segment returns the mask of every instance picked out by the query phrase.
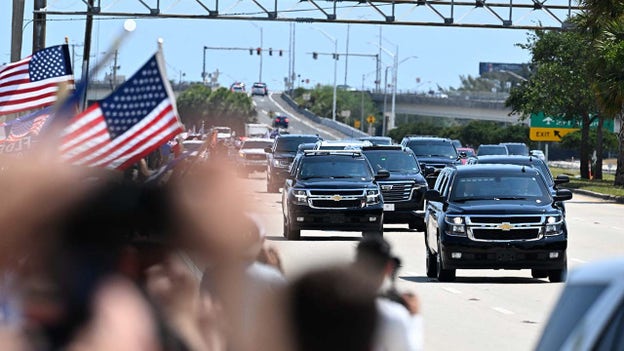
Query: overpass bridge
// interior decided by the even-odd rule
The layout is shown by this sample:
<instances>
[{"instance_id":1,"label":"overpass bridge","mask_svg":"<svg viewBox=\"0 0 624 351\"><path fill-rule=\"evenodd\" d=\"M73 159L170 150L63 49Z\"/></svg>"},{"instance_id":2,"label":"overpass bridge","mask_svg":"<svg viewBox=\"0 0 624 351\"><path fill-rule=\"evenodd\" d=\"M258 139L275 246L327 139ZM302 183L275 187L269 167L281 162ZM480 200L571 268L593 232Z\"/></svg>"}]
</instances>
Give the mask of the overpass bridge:
<instances>
[{"instance_id":1,"label":"overpass bridge","mask_svg":"<svg viewBox=\"0 0 624 351\"><path fill-rule=\"evenodd\" d=\"M416 117L426 117L447 118L469 120L485 120L509 123L510 124L523 123L528 124L528 121L524 122L518 120L518 115L510 115L511 109L505 106L506 94L460 94L447 97L436 97L424 94L405 93L396 95L395 112L397 116ZM385 111L389 113L391 109L391 95L372 93L371 97L378 107L380 111L384 111L384 97L386 101L386 107Z\"/></svg>"}]
</instances>

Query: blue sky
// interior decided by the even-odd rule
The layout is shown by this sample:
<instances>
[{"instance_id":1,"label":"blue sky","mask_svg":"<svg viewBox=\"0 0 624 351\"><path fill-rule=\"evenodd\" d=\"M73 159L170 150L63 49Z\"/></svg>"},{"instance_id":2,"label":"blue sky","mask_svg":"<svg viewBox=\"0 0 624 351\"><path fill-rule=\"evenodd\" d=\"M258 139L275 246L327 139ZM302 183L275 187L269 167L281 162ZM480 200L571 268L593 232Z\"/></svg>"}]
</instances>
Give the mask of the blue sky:
<instances>
[{"instance_id":1,"label":"blue sky","mask_svg":"<svg viewBox=\"0 0 624 351\"><path fill-rule=\"evenodd\" d=\"M288 53L279 58L277 50L288 50L289 36L289 24L285 22L256 21L256 27L249 21L158 19L137 19L137 29L126 40L119 52L120 75L131 75L156 49L158 38L164 38L164 51L170 80L197 81L201 80L203 46L257 48L260 41L259 26L263 28L263 48L274 48L273 56L263 55L263 79L272 89L281 90L288 71ZM392 25L382 27L383 46L392 52L398 44L400 60L411 57L399 66L398 87L401 91L423 91L440 85L445 88L459 86L459 75L478 75L478 62L524 63L530 59L528 53L514 44L526 42L528 30L504 29L481 29ZM297 23L296 28L296 72L304 79L309 79L311 83L333 84L333 62L329 56L321 56L315 61L310 52L333 52L333 43L313 27L319 28L338 40L339 53L346 50L347 24L315 24ZM250 56L248 51L216 51L208 50L206 72L221 71L219 83L228 86L235 80L250 84L258 80L259 58L255 53ZM46 45L62 44L67 36L71 44L76 44L76 61L81 63L85 18L50 16L47 29ZM373 43L379 43L379 25L350 25L349 52L375 55L379 50ZM121 31L124 19L104 19L95 21L93 29L92 61L101 58L117 33ZM347 73L347 84L359 88L364 74L364 87L374 88L375 60L371 58L350 57ZM1 0L0 9L0 64L10 60L11 0ZM30 54L32 42L32 0L26 0L24 28L23 56ZM197 11L196 2L188 0L161 0L164 9L179 13ZM120 10L146 11L137 1L102 0L104 10ZM84 4L79 0L48 0L49 10L85 10ZM455 15L472 20L481 18L491 22L491 16L480 10ZM338 84L343 84L345 77L345 60L341 55L338 65ZM527 13L523 18L525 24L548 19L539 14ZM250 2L233 2L232 12L248 10ZM355 9L361 12L359 18L372 18L376 15L370 10ZM398 16L421 15L413 8ZM383 54L383 66L392 64L392 58ZM421 19L431 20L431 14L425 14ZM222 0L224 10L229 1ZM299 6L296 0L292 6Z\"/></svg>"}]
</instances>

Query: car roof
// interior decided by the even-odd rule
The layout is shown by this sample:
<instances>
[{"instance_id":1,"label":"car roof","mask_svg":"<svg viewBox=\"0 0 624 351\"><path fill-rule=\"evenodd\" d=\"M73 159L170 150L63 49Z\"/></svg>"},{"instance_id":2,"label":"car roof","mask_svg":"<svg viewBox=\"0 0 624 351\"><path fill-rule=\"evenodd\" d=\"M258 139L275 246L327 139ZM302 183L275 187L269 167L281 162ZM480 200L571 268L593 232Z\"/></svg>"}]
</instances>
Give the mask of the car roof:
<instances>
[{"instance_id":1,"label":"car roof","mask_svg":"<svg viewBox=\"0 0 624 351\"><path fill-rule=\"evenodd\" d=\"M349 156L355 158L366 158L359 150L306 150L302 153L304 157L313 157L336 156Z\"/></svg>"},{"instance_id":2,"label":"car roof","mask_svg":"<svg viewBox=\"0 0 624 351\"><path fill-rule=\"evenodd\" d=\"M485 174L494 176L503 175L511 175L519 173L526 173L532 175L538 175L540 174L538 170L532 167L528 167L523 165L497 164L474 164L476 165L467 166L453 167L456 171L457 174L466 175L483 175Z\"/></svg>"},{"instance_id":3,"label":"car roof","mask_svg":"<svg viewBox=\"0 0 624 351\"><path fill-rule=\"evenodd\" d=\"M479 147L487 146L488 147L507 147L503 144L481 144Z\"/></svg>"},{"instance_id":4,"label":"car roof","mask_svg":"<svg viewBox=\"0 0 624 351\"><path fill-rule=\"evenodd\" d=\"M317 135L311 134L288 134L284 135L280 135L277 137L282 138L297 138L306 137L310 137L321 138Z\"/></svg>"},{"instance_id":5,"label":"car roof","mask_svg":"<svg viewBox=\"0 0 624 351\"><path fill-rule=\"evenodd\" d=\"M373 146L366 146L362 147L362 151L410 151L411 153L411 149L405 147L400 145L375 145Z\"/></svg>"},{"instance_id":6,"label":"car roof","mask_svg":"<svg viewBox=\"0 0 624 351\"><path fill-rule=\"evenodd\" d=\"M486 163L491 162L500 163L511 162L512 164L516 164L520 163L529 165L533 162L543 162L542 160L534 156L514 155L484 155L480 156L476 156L479 163Z\"/></svg>"},{"instance_id":7,"label":"car roof","mask_svg":"<svg viewBox=\"0 0 624 351\"><path fill-rule=\"evenodd\" d=\"M431 136L411 135L407 135L409 136L405 136L404 139L413 140L439 140L451 143L452 141L451 139L447 138L439 137L435 136Z\"/></svg>"}]
</instances>

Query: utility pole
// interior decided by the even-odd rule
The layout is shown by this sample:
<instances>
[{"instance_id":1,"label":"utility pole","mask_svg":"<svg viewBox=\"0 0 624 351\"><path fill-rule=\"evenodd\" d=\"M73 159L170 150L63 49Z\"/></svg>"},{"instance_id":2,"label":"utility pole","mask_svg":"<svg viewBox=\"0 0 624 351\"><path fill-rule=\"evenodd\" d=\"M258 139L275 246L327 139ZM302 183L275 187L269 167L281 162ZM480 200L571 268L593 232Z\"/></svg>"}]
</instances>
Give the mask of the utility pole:
<instances>
[{"instance_id":1,"label":"utility pole","mask_svg":"<svg viewBox=\"0 0 624 351\"><path fill-rule=\"evenodd\" d=\"M92 12L94 5L94 0L88 0L87 9L87 13L85 27L85 34L83 52L83 57L82 74L81 83L85 86L83 95L81 99L80 110L84 110L86 106L87 102L87 95L89 79L89 65L91 46L91 41L93 21L93 17Z\"/></svg>"},{"instance_id":2,"label":"utility pole","mask_svg":"<svg viewBox=\"0 0 624 351\"><path fill-rule=\"evenodd\" d=\"M347 33L346 44L346 48L345 53L346 51L345 62L345 68L344 83L345 87L347 86L348 70L348 66L349 48L350 28L350 24L347 24Z\"/></svg>"},{"instance_id":3,"label":"utility pole","mask_svg":"<svg viewBox=\"0 0 624 351\"><path fill-rule=\"evenodd\" d=\"M13 0L12 28L11 45L11 54L10 58L11 62L15 62L21 59L21 55L23 35L23 27L22 27L24 16L25 0Z\"/></svg>"},{"instance_id":4,"label":"utility pole","mask_svg":"<svg viewBox=\"0 0 624 351\"><path fill-rule=\"evenodd\" d=\"M395 110L396 104L397 83L398 69L398 51L399 49L397 44L394 58L393 81L392 102L391 113L388 124L387 129L389 130L395 128L396 112L396 108Z\"/></svg>"},{"instance_id":5,"label":"utility pole","mask_svg":"<svg viewBox=\"0 0 624 351\"><path fill-rule=\"evenodd\" d=\"M117 71L119 67L118 64L118 50L115 50L114 54L114 58L112 70L112 89L114 90L116 86L117 82Z\"/></svg>"},{"instance_id":6,"label":"utility pole","mask_svg":"<svg viewBox=\"0 0 624 351\"><path fill-rule=\"evenodd\" d=\"M387 99L387 82L388 70L391 66L387 66L385 70L384 87L384 99L383 106L382 127L382 136L386 136L387 129L386 122Z\"/></svg>"},{"instance_id":7,"label":"utility pole","mask_svg":"<svg viewBox=\"0 0 624 351\"><path fill-rule=\"evenodd\" d=\"M376 89L377 93L381 92L380 88L381 80L381 66L382 46L382 27L380 24L379 29L379 43L378 45L379 49L377 63L376 85Z\"/></svg>"},{"instance_id":8,"label":"utility pole","mask_svg":"<svg viewBox=\"0 0 624 351\"><path fill-rule=\"evenodd\" d=\"M364 130L364 86L365 76L363 73L362 78L361 97L361 113L360 128L363 132Z\"/></svg>"},{"instance_id":9,"label":"utility pole","mask_svg":"<svg viewBox=\"0 0 624 351\"><path fill-rule=\"evenodd\" d=\"M202 76L202 81L205 86L206 84L206 54L207 46L203 46L203 57Z\"/></svg>"},{"instance_id":10,"label":"utility pole","mask_svg":"<svg viewBox=\"0 0 624 351\"><path fill-rule=\"evenodd\" d=\"M33 28L33 38L32 53L36 52L45 48L46 26L46 17L45 13L37 12L43 10L47 7L47 0L34 0L34 5Z\"/></svg>"}]
</instances>

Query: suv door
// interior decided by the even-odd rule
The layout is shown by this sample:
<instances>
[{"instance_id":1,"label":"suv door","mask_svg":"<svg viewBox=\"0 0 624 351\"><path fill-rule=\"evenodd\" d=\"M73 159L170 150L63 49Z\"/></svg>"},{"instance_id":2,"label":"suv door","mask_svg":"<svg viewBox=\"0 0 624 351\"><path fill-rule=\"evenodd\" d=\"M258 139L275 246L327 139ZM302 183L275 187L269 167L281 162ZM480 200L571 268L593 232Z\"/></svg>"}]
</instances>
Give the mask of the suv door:
<instances>
[{"instance_id":1,"label":"suv door","mask_svg":"<svg viewBox=\"0 0 624 351\"><path fill-rule=\"evenodd\" d=\"M432 253L437 251L437 235L439 228L439 222L440 216L444 216L443 203L428 200L426 210L426 243ZM443 170L439 176L434 186L434 190L437 190L442 196L446 195L448 186L450 182L450 172Z\"/></svg>"}]
</instances>

